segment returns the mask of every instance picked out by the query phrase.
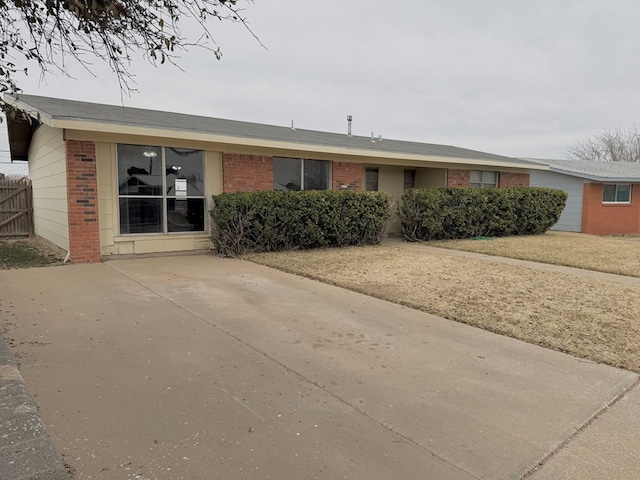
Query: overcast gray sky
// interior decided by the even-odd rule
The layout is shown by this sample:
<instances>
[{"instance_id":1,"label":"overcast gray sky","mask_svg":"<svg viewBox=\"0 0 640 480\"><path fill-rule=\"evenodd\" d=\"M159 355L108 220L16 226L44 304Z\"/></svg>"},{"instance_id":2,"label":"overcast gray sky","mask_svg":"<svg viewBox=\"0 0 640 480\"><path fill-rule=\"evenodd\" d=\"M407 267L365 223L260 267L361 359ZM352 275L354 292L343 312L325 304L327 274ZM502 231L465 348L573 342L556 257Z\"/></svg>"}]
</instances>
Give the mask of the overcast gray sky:
<instances>
[{"instance_id":1,"label":"overcast gray sky","mask_svg":"<svg viewBox=\"0 0 640 480\"><path fill-rule=\"evenodd\" d=\"M640 108L640 2L632 0L536 0L458 0L438 1L326 0L319 2L295 0L256 0L244 10L252 28L269 50L263 48L241 26L215 22L211 26L224 55L221 61L201 49L182 54L181 71L171 66L152 67L140 59L131 65L140 92L123 98L125 106L149 108L287 126L293 121L298 128L346 132L346 114L353 114L353 134L368 135L454 145L508 156L562 158L568 145L606 128L633 128ZM35 70L21 83L25 93L105 103L119 104L122 98L115 77L96 62L94 78L76 66L71 67L76 80L49 74L43 83ZM3 124L0 150L8 148Z\"/></svg>"}]
</instances>

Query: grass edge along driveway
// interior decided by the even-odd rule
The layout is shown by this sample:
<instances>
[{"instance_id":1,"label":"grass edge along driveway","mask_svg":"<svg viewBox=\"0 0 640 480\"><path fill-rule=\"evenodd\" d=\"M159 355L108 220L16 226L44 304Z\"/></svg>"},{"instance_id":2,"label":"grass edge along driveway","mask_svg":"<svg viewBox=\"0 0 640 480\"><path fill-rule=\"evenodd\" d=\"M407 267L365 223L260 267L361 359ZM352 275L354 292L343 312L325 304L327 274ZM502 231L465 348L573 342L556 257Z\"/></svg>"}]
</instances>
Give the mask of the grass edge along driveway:
<instances>
[{"instance_id":1,"label":"grass edge along driveway","mask_svg":"<svg viewBox=\"0 0 640 480\"><path fill-rule=\"evenodd\" d=\"M385 246L254 254L244 257L254 262L335 285L525 341L594 361L640 372L640 292L640 288L607 281L490 262Z\"/></svg>"},{"instance_id":2,"label":"grass edge along driveway","mask_svg":"<svg viewBox=\"0 0 640 480\"><path fill-rule=\"evenodd\" d=\"M640 236L602 236L574 233L549 231L542 235L515 237L492 238L484 240L457 240L426 242L427 245L442 248L467 251L491 255L572 267L602 272L636 277L640 277Z\"/></svg>"}]
</instances>

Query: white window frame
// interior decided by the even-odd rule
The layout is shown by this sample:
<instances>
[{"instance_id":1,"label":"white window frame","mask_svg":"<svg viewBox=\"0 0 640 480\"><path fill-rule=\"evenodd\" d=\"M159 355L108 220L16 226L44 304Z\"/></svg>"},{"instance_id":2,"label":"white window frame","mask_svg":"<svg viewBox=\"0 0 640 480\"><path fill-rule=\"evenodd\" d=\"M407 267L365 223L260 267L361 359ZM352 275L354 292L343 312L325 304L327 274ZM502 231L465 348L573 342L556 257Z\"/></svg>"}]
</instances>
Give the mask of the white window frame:
<instances>
[{"instance_id":1,"label":"white window frame","mask_svg":"<svg viewBox=\"0 0 640 480\"><path fill-rule=\"evenodd\" d=\"M479 170L471 170L470 173L470 188L497 188L499 185L499 172L495 171ZM471 176L473 172L480 172L480 182L471 182ZM490 174L488 173L495 175L495 181L488 182L485 178L486 174Z\"/></svg>"},{"instance_id":2,"label":"white window frame","mask_svg":"<svg viewBox=\"0 0 640 480\"><path fill-rule=\"evenodd\" d=\"M627 204L627 205L631 203L632 188L632 184L628 183L617 183L615 184L604 184L603 186L602 203L605 204ZM618 186L629 186L629 196L627 201L621 201L617 200L618 194ZM604 201L605 186L611 186L615 187L614 196L615 200L609 201Z\"/></svg>"}]
</instances>

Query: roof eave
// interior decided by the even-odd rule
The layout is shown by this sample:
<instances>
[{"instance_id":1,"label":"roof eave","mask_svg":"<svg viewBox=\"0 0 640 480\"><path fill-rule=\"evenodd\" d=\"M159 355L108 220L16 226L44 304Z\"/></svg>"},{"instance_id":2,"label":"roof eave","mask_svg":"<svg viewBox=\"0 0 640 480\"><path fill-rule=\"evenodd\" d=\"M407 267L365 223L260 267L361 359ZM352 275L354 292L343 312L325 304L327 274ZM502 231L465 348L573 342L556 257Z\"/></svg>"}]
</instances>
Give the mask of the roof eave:
<instances>
[{"instance_id":1,"label":"roof eave","mask_svg":"<svg viewBox=\"0 0 640 480\"><path fill-rule=\"evenodd\" d=\"M17 117L18 118L7 118L7 129L11 162L18 161L28 161L28 155L33 134L34 126L29 120Z\"/></svg>"},{"instance_id":2,"label":"roof eave","mask_svg":"<svg viewBox=\"0 0 640 480\"><path fill-rule=\"evenodd\" d=\"M569 171L554 167L550 167L550 171L575 177L577 177L596 182L607 183L640 183L640 177L606 177L598 175L587 174L578 172Z\"/></svg>"},{"instance_id":3,"label":"roof eave","mask_svg":"<svg viewBox=\"0 0 640 480\"><path fill-rule=\"evenodd\" d=\"M548 170L549 166L534 164L523 164L519 162L499 161L481 159L409 154L398 152L354 148L262 139L258 138L234 136L155 127L102 122L92 122L80 119L75 119L48 117L42 121L54 128L73 130L89 131L112 134L135 135L196 141L236 146L259 147L267 149L286 151L306 151L312 153L327 153L352 157L366 157L378 159L403 159L412 161L445 163L457 165L477 165L483 167L508 168L522 170Z\"/></svg>"},{"instance_id":4,"label":"roof eave","mask_svg":"<svg viewBox=\"0 0 640 480\"><path fill-rule=\"evenodd\" d=\"M19 96L14 96L10 94L5 93L3 96L5 103L12 106L18 110L23 112L42 123L49 125L53 120L50 114L46 112L36 108L31 105L21 101Z\"/></svg>"},{"instance_id":5,"label":"roof eave","mask_svg":"<svg viewBox=\"0 0 640 480\"><path fill-rule=\"evenodd\" d=\"M27 161L34 129L41 123L51 122L51 117L47 113L39 110L19 100L19 97L5 93L3 96L5 103L12 106L17 110L24 113L33 119L31 122L28 118L21 118L18 116L12 119L7 116L7 128L11 161ZM46 122L42 122L43 118Z\"/></svg>"}]
</instances>

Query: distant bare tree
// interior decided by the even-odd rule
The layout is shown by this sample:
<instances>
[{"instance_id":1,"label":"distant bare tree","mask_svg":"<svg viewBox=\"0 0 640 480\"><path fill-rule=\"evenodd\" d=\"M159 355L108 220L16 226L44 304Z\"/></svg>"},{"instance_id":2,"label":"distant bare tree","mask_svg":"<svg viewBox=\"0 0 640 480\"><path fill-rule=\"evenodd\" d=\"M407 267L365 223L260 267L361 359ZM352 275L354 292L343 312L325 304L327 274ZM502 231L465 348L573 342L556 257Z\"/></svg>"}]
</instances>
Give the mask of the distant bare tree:
<instances>
[{"instance_id":1,"label":"distant bare tree","mask_svg":"<svg viewBox=\"0 0 640 480\"><path fill-rule=\"evenodd\" d=\"M635 126L632 131L623 131L619 129L606 130L601 133L596 134L586 140L577 142L566 150L566 155L570 159L612 162L640 162L640 134Z\"/></svg>"}]
</instances>

